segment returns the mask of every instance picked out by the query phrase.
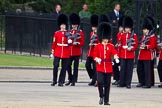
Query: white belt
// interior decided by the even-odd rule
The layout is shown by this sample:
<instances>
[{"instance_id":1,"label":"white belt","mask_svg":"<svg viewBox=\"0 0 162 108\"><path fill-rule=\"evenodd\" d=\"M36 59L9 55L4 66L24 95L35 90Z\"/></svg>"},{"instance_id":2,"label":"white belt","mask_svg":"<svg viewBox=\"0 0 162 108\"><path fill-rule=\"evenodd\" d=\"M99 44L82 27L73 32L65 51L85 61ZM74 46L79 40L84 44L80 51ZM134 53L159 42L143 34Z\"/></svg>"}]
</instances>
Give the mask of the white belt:
<instances>
[{"instance_id":1,"label":"white belt","mask_svg":"<svg viewBox=\"0 0 162 108\"><path fill-rule=\"evenodd\" d=\"M127 49L129 47L127 46L123 46L122 45L123 49Z\"/></svg>"},{"instance_id":2,"label":"white belt","mask_svg":"<svg viewBox=\"0 0 162 108\"><path fill-rule=\"evenodd\" d=\"M68 46L68 44L63 44L57 43L58 46Z\"/></svg>"}]
</instances>

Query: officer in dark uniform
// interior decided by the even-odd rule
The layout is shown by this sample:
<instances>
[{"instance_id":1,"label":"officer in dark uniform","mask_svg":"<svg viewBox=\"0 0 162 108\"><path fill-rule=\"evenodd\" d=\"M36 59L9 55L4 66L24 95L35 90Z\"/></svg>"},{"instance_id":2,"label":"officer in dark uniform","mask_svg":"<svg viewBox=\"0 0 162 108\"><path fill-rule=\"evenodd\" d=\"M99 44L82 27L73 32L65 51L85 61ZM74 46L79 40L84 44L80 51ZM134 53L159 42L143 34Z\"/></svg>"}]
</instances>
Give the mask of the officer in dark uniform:
<instances>
[{"instance_id":1,"label":"officer in dark uniform","mask_svg":"<svg viewBox=\"0 0 162 108\"><path fill-rule=\"evenodd\" d=\"M58 25L60 28L60 30L59 30L54 33L52 47L52 54L54 55L54 59L53 64L54 65L53 72L53 84L52 82L51 86L55 86L56 83L57 85L57 79L58 69L60 61L61 59L61 67L62 65L61 69L58 82L58 86L63 86L63 85L65 81L65 76L67 68L68 60L70 56L69 51L68 39L67 38L65 35L67 31L66 29L68 20L67 16L65 14L61 14L61 16L60 14L57 20Z\"/></svg>"},{"instance_id":2,"label":"officer in dark uniform","mask_svg":"<svg viewBox=\"0 0 162 108\"><path fill-rule=\"evenodd\" d=\"M96 65L94 60L93 59L93 54L94 48L99 42L98 38L97 33L98 19L99 21L98 15L94 14L95 15L92 15L90 19L92 30L92 32L90 34L90 40L89 49L87 53L87 57L85 66L89 76L92 81L87 85L92 86L94 86L96 82L96 76L97 78L96 71Z\"/></svg>"}]
</instances>

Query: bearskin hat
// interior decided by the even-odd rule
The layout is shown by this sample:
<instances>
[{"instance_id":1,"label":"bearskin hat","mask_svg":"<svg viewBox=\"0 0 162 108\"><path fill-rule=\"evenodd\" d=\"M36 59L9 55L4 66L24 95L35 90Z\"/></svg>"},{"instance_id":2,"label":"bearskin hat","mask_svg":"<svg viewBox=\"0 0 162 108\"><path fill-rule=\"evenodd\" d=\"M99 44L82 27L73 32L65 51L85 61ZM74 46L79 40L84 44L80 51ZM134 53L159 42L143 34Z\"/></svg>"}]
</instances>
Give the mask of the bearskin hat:
<instances>
[{"instance_id":1,"label":"bearskin hat","mask_svg":"<svg viewBox=\"0 0 162 108\"><path fill-rule=\"evenodd\" d=\"M109 39L110 41L111 37L112 28L110 24L106 22L101 22L103 23L100 23L98 27L97 34L101 43L102 39Z\"/></svg>"},{"instance_id":2,"label":"bearskin hat","mask_svg":"<svg viewBox=\"0 0 162 108\"><path fill-rule=\"evenodd\" d=\"M92 27L97 27L98 26L98 22L99 18L98 15L94 14L92 16L91 14L90 21Z\"/></svg>"},{"instance_id":3,"label":"bearskin hat","mask_svg":"<svg viewBox=\"0 0 162 108\"><path fill-rule=\"evenodd\" d=\"M133 28L133 19L131 17L127 16L125 18L124 16L123 22L124 28L128 27L129 28Z\"/></svg>"},{"instance_id":4,"label":"bearskin hat","mask_svg":"<svg viewBox=\"0 0 162 108\"><path fill-rule=\"evenodd\" d=\"M65 24L67 27L68 22L68 18L65 14L61 14L58 16L57 23L59 27L61 24Z\"/></svg>"},{"instance_id":5,"label":"bearskin hat","mask_svg":"<svg viewBox=\"0 0 162 108\"><path fill-rule=\"evenodd\" d=\"M73 14L70 14L69 18L70 16L70 23L73 25L80 25L80 17L75 13L71 13Z\"/></svg>"},{"instance_id":6,"label":"bearskin hat","mask_svg":"<svg viewBox=\"0 0 162 108\"><path fill-rule=\"evenodd\" d=\"M107 15L103 14L102 14L99 19L99 23L104 22L110 22L110 21Z\"/></svg>"},{"instance_id":7,"label":"bearskin hat","mask_svg":"<svg viewBox=\"0 0 162 108\"><path fill-rule=\"evenodd\" d=\"M151 31L154 27L155 28L156 25L154 19L152 17L148 16L144 18L142 29L147 29Z\"/></svg>"}]
</instances>

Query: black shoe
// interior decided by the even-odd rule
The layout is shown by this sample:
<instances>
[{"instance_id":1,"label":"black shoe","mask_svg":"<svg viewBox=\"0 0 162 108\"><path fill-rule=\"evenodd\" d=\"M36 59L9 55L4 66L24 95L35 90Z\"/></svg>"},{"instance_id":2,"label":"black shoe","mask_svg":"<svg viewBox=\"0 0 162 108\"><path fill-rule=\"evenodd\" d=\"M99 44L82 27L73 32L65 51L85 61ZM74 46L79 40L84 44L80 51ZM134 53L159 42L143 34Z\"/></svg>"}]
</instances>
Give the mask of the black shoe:
<instances>
[{"instance_id":1,"label":"black shoe","mask_svg":"<svg viewBox=\"0 0 162 108\"><path fill-rule=\"evenodd\" d=\"M142 88L151 88L151 86L142 86Z\"/></svg>"},{"instance_id":2,"label":"black shoe","mask_svg":"<svg viewBox=\"0 0 162 108\"><path fill-rule=\"evenodd\" d=\"M111 84L113 85L118 85L119 83L119 81L115 81L115 82Z\"/></svg>"},{"instance_id":3,"label":"black shoe","mask_svg":"<svg viewBox=\"0 0 162 108\"><path fill-rule=\"evenodd\" d=\"M54 82L50 85L53 86L54 86L58 83Z\"/></svg>"},{"instance_id":4,"label":"black shoe","mask_svg":"<svg viewBox=\"0 0 162 108\"><path fill-rule=\"evenodd\" d=\"M126 88L131 89L131 86L129 85L127 85Z\"/></svg>"},{"instance_id":5,"label":"black shoe","mask_svg":"<svg viewBox=\"0 0 162 108\"><path fill-rule=\"evenodd\" d=\"M103 98L100 98L99 103L101 106L103 103Z\"/></svg>"},{"instance_id":6,"label":"black shoe","mask_svg":"<svg viewBox=\"0 0 162 108\"><path fill-rule=\"evenodd\" d=\"M65 84L66 86L70 85L71 81L69 81Z\"/></svg>"},{"instance_id":7,"label":"black shoe","mask_svg":"<svg viewBox=\"0 0 162 108\"><path fill-rule=\"evenodd\" d=\"M110 105L109 102L104 102L104 105Z\"/></svg>"},{"instance_id":8,"label":"black shoe","mask_svg":"<svg viewBox=\"0 0 162 108\"><path fill-rule=\"evenodd\" d=\"M63 84L59 83L58 86L63 87Z\"/></svg>"},{"instance_id":9,"label":"black shoe","mask_svg":"<svg viewBox=\"0 0 162 108\"><path fill-rule=\"evenodd\" d=\"M71 86L75 86L75 83L72 83Z\"/></svg>"},{"instance_id":10,"label":"black shoe","mask_svg":"<svg viewBox=\"0 0 162 108\"><path fill-rule=\"evenodd\" d=\"M88 84L90 86L94 86L95 85L95 81L94 83L93 81Z\"/></svg>"},{"instance_id":11,"label":"black shoe","mask_svg":"<svg viewBox=\"0 0 162 108\"><path fill-rule=\"evenodd\" d=\"M142 87L144 85L140 83L135 86L137 87Z\"/></svg>"},{"instance_id":12,"label":"black shoe","mask_svg":"<svg viewBox=\"0 0 162 108\"><path fill-rule=\"evenodd\" d=\"M162 88L162 84L157 86L160 88Z\"/></svg>"},{"instance_id":13,"label":"black shoe","mask_svg":"<svg viewBox=\"0 0 162 108\"><path fill-rule=\"evenodd\" d=\"M119 85L121 84L117 85L117 87L125 87L125 85Z\"/></svg>"}]
</instances>

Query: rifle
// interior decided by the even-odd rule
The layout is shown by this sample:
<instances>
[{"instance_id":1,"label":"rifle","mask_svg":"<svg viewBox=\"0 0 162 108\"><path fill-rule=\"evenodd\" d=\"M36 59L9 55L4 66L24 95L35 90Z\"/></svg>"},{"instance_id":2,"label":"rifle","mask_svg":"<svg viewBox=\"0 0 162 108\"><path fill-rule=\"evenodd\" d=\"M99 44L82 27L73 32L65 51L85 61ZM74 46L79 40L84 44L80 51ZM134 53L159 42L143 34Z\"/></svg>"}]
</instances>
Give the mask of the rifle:
<instances>
[{"instance_id":1,"label":"rifle","mask_svg":"<svg viewBox=\"0 0 162 108\"><path fill-rule=\"evenodd\" d=\"M90 45L94 45L94 43L97 39L96 33L95 35L93 31L93 34L91 38L90 39Z\"/></svg>"},{"instance_id":2,"label":"rifle","mask_svg":"<svg viewBox=\"0 0 162 108\"><path fill-rule=\"evenodd\" d=\"M133 35L134 37L134 30L131 32L130 39L127 40L127 44L128 48L132 48L130 47L136 43L132 41L134 41Z\"/></svg>"},{"instance_id":3,"label":"rifle","mask_svg":"<svg viewBox=\"0 0 162 108\"><path fill-rule=\"evenodd\" d=\"M65 34L65 35L69 40L71 36L70 29L70 24L68 24L68 29L66 33Z\"/></svg>"},{"instance_id":4,"label":"rifle","mask_svg":"<svg viewBox=\"0 0 162 108\"><path fill-rule=\"evenodd\" d=\"M144 44L145 46L146 42L148 42L150 39L150 37L153 33L154 35L155 29L155 28L151 30L146 36L142 42L142 44Z\"/></svg>"},{"instance_id":5,"label":"rifle","mask_svg":"<svg viewBox=\"0 0 162 108\"><path fill-rule=\"evenodd\" d=\"M79 25L76 31L76 34L74 34L70 37L74 39L74 44L76 41L76 40L81 38L79 33L80 31L80 27Z\"/></svg>"}]
</instances>

